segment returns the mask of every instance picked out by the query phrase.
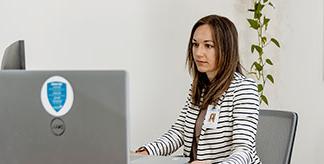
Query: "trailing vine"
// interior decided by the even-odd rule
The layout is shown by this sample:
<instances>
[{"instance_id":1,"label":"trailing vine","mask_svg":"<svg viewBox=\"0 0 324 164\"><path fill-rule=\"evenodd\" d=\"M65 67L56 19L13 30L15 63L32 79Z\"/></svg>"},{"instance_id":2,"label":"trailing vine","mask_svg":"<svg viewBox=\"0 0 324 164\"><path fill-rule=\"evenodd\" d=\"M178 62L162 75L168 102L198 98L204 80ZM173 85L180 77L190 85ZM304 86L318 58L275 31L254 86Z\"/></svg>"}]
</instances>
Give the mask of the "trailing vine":
<instances>
[{"instance_id":1,"label":"trailing vine","mask_svg":"<svg viewBox=\"0 0 324 164\"><path fill-rule=\"evenodd\" d=\"M257 54L257 58L255 60L252 64L250 68L249 74L253 75L257 80L257 87L260 94L260 103L264 102L264 103L268 105L268 101L267 97L264 92L264 88L268 81L274 84L274 79L272 75L265 72L265 68L273 65L272 60L264 54L264 50L269 44L273 44L279 48L280 48L280 43L276 38L268 36L266 33L271 19L265 15L264 10L265 8L270 7L274 9L273 3L268 0L253 0L253 8L248 10L253 13L253 17L246 20L249 22L250 28L256 31L258 38L256 43L251 43L251 50L252 54Z\"/></svg>"}]
</instances>

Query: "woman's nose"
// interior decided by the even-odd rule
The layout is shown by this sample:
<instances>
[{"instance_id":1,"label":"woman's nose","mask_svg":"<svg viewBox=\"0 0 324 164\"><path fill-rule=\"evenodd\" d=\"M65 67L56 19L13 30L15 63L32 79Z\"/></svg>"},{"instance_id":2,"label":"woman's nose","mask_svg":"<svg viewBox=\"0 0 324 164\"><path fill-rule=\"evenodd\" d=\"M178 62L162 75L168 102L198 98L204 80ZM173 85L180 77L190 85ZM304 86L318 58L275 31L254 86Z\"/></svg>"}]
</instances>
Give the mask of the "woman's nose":
<instances>
[{"instance_id":1,"label":"woman's nose","mask_svg":"<svg viewBox=\"0 0 324 164\"><path fill-rule=\"evenodd\" d=\"M203 48L204 47L199 45L196 49L195 55L198 56L203 56L205 52Z\"/></svg>"}]
</instances>

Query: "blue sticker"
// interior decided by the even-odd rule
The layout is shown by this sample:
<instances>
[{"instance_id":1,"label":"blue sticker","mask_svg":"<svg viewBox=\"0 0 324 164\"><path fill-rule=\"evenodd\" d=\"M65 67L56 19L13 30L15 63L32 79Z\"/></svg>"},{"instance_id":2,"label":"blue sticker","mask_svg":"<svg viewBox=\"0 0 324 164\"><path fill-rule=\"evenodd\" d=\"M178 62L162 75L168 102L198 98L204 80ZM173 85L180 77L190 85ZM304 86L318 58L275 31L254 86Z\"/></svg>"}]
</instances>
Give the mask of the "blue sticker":
<instances>
[{"instance_id":1,"label":"blue sticker","mask_svg":"<svg viewBox=\"0 0 324 164\"><path fill-rule=\"evenodd\" d=\"M49 78L43 83L41 90L41 101L44 108L49 114L55 117L60 117L66 114L71 110L74 100L74 96L73 89L70 82L68 80L61 76L53 76Z\"/></svg>"},{"instance_id":2,"label":"blue sticker","mask_svg":"<svg viewBox=\"0 0 324 164\"><path fill-rule=\"evenodd\" d=\"M66 83L54 81L55 82L49 82L47 85L47 97L49 101L50 104L55 111L58 112L61 110L65 103L67 98L67 90Z\"/></svg>"}]
</instances>

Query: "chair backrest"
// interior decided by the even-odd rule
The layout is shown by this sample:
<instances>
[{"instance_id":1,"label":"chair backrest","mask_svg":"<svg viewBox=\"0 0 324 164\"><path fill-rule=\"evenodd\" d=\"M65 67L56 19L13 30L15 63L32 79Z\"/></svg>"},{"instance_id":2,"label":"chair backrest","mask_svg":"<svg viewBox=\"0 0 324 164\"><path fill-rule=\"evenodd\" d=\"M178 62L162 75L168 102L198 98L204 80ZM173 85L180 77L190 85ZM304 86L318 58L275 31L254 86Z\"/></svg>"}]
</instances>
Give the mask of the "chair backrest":
<instances>
[{"instance_id":1,"label":"chair backrest","mask_svg":"<svg viewBox=\"0 0 324 164\"><path fill-rule=\"evenodd\" d=\"M259 119L258 129L256 139L256 146L258 154L263 164L290 164L291 155L292 153L295 135L297 126L298 118L297 113L293 112L273 110L260 110Z\"/></svg>"},{"instance_id":2,"label":"chair backrest","mask_svg":"<svg viewBox=\"0 0 324 164\"><path fill-rule=\"evenodd\" d=\"M17 70L17 69L21 70L25 70L25 55L24 40L19 40L13 43L9 46L6 49L3 56L1 66L1 70Z\"/></svg>"}]
</instances>

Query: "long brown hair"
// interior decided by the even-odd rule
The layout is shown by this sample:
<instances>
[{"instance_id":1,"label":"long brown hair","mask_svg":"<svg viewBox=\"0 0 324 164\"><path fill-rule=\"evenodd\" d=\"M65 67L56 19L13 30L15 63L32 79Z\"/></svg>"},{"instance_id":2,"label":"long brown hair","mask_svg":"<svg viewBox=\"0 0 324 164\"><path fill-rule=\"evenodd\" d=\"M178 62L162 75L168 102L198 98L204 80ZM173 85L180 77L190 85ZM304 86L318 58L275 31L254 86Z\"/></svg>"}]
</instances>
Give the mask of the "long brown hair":
<instances>
[{"instance_id":1,"label":"long brown hair","mask_svg":"<svg viewBox=\"0 0 324 164\"><path fill-rule=\"evenodd\" d=\"M234 73L237 72L242 73L241 66L239 58L238 45L238 34L235 26L228 18L216 15L210 15L200 19L194 25L192 29L189 41L187 52L186 64L188 68L189 72L193 76L192 89L192 100L195 105L200 106L201 109L206 109L208 105L212 103L216 103L222 95L229 87L234 76ZM199 72L195 63L192 50L193 46L192 42L193 36L195 32L198 27L205 24L209 25L212 30L212 35L215 43L216 53L216 58L217 72L213 80L209 81L206 73ZM205 90L203 96L202 95L203 90ZM202 97L203 99L202 103L200 103Z\"/></svg>"}]
</instances>

